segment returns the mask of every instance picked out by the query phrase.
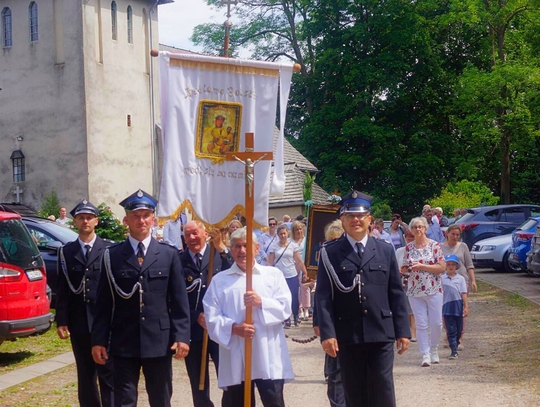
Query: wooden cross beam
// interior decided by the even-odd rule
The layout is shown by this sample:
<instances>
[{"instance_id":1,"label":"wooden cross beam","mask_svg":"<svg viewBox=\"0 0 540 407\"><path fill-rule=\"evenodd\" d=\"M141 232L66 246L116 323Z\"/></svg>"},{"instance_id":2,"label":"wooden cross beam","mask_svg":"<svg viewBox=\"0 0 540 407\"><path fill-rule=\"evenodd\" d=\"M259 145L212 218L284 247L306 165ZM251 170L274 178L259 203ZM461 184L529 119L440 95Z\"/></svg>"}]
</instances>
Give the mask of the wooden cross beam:
<instances>
[{"instance_id":1,"label":"wooden cross beam","mask_svg":"<svg viewBox=\"0 0 540 407\"><path fill-rule=\"evenodd\" d=\"M264 160L273 160L273 152L254 152L254 133L245 133L245 152L230 152L226 153L226 161L241 161L245 166L245 193L246 227L247 260L246 269L246 291L252 291L252 273L254 261L253 244L254 193L254 168L257 162ZM252 350L252 339L245 339L245 358L244 407L251 407L251 372ZM246 324L253 324L252 307L248 306L246 309Z\"/></svg>"}]
</instances>

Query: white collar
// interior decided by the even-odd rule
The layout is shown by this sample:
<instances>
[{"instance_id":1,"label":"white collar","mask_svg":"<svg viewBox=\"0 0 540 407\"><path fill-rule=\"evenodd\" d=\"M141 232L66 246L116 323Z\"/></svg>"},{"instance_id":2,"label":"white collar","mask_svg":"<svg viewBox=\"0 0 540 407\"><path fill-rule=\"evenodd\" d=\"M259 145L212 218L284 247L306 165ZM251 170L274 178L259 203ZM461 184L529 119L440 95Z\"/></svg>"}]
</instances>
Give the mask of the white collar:
<instances>
[{"instance_id":1,"label":"white collar","mask_svg":"<svg viewBox=\"0 0 540 407\"><path fill-rule=\"evenodd\" d=\"M347 238L349 242L355 251L357 250L356 248L356 244L359 243L361 243L365 249L366 247L366 246L368 238L368 234L366 232L366 234L362 240L360 241L355 240L355 239L348 235L346 235Z\"/></svg>"},{"instance_id":2,"label":"white collar","mask_svg":"<svg viewBox=\"0 0 540 407\"><path fill-rule=\"evenodd\" d=\"M240 269L236 263L235 261L234 264L226 271L227 275L239 275L244 276L245 272ZM253 270L253 274L260 274L260 266L256 261L255 263L252 270Z\"/></svg>"},{"instance_id":3,"label":"white collar","mask_svg":"<svg viewBox=\"0 0 540 407\"><path fill-rule=\"evenodd\" d=\"M149 246L152 238L151 234L149 234L149 236L142 241L140 241L134 238L130 235L128 235L128 239L131 246L135 254L137 255L138 251L138 245L140 242L143 243L144 249L144 254L146 255Z\"/></svg>"},{"instance_id":4,"label":"white collar","mask_svg":"<svg viewBox=\"0 0 540 407\"><path fill-rule=\"evenodd\" d=\"M90 246L90 250L93 249L93 245L94 245L98 235L94 234L94 238L89 242L83 242L80 238L79 236L78 241L80 245L83 250L86 250L85 246L88 245Z\"/></svg>"},{"instance_id":5,"label":"white collar","mask_svg":"<svg viewBox=\"0 0 540 407\"><path fill-rule=\"evenodd\" d=\"M196 264L196 256L197 254L188 249L190 255L194 263ZM207 247L207 246L206 242L205 244L202 248L199 253L200 253L203 258Z\"/></svg>"}]
</instances>

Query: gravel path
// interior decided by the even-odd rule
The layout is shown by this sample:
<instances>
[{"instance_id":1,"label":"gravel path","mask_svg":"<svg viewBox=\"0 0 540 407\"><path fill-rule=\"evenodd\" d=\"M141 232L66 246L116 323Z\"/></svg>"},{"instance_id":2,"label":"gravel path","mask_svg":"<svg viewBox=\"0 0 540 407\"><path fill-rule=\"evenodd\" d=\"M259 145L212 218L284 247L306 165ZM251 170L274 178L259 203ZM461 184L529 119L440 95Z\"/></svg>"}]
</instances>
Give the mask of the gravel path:
<instances>
[{"instance_id":1,"label":"gravel path","mask_svg":"<svg viewBox=\"0 0 540 407\"><path fill-rule=\"evenodd\" d=\"M440 346L441 363L428 368L421 368L417 344L412 344L408 352L401 356L396 355L395 376L397 403L399 407L466 406L540 406L540 308L516 295L503 294L497 290L484 285L482 294L473 296L470 306L470 316L467 322L465 340L465 350L460 352L458 361L448 361L449 350L443 348L443 337ZM324 356L318 341L307 344L298 344L289 339L288 343L297 380L285 385L285 399L288 407L329 407L323 373ZM64 406L77 405L75 367L71 366L46 375L0 393L0 406ZM175 361L173 406L192 406L191 394L183 361ZM313 334L308 322L286 332L290 335L304 340ZM217 387L215 372L211 369L211 393L216 407L220 406L221 391ZM141 376L141 382L139 406L149 406L144 389L144 380Z\"/></svg>"}]
</instances>

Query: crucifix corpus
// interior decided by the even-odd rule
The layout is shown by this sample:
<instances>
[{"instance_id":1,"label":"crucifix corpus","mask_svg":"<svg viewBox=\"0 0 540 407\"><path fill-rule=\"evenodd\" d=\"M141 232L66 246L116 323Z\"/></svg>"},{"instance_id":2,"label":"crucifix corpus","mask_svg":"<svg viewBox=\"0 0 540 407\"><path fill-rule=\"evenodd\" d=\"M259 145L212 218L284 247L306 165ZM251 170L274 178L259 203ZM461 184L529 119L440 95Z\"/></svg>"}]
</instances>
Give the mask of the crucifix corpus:
<instances>
[{"instance_id":1,"label":"crucifix corpus","mask_svg":"<svg viewBox=\"0 0 540 407\"><path fill-rule=\"evenodd\" d=\"M238 161L245 165L245 188L246 232L247 253L246 276L246 291L252 291L252 274L254 254L253 251L253 233L254 199L253 195L254 187L254 168L257 163L262 160L273 160L273 152L254 152L254 133L245 133L245 152L230 152L226 153L226 161ZM244 407L251 407L251 372L252 350L252 339L245 339L245 370L244 393ZM246 317L245 322L248 324L253 324L252 307L248 306L246 309Z\"/></svg>"}]
</instances>

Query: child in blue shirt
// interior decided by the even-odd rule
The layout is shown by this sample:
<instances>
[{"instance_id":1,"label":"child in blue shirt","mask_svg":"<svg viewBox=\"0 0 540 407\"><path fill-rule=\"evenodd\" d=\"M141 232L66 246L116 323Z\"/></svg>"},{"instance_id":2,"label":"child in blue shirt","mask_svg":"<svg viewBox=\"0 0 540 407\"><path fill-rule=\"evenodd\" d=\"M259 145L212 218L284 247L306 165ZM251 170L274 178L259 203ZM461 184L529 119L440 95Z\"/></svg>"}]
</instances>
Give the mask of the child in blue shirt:
<instances>
[{"instance_id":1,"label":"child in blue shirt","mask_svg":"<svg viewBox=\"0 0 540 407\"><path fill-rule=\"evenodd\" d=\"M465 279L456 272L459 267L459 261L456 255L452 254L445 256L446 266L446 273L442 276L443 292L443 315L446 327L448 341L451 352L449 359L457 359L458 355L457 349L463 328L463 318L468 316L467 288Z\"/></svg>"}]
</instances>

